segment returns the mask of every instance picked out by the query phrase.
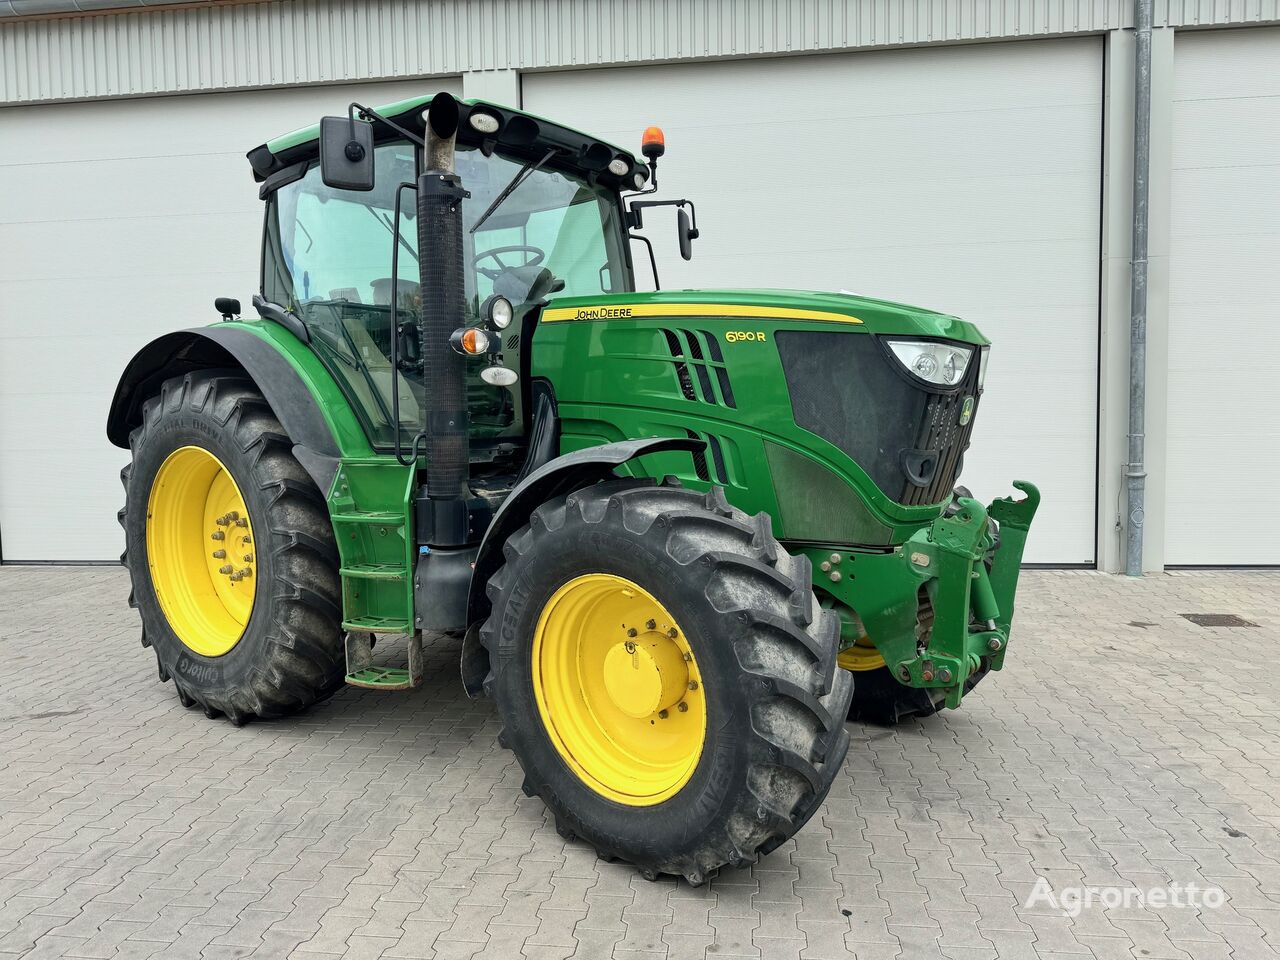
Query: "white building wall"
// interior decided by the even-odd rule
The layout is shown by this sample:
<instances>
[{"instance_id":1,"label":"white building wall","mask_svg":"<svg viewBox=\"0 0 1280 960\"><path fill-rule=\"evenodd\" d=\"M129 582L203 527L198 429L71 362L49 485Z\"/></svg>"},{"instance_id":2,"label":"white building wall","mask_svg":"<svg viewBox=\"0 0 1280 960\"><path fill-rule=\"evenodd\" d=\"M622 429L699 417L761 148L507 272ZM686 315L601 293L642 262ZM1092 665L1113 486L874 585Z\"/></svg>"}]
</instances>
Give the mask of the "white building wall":
<instances>
[{"instance_id":1,"label":"white building wall","mask_svg":"<svg viewBox=\"0 0 1280 960\"><path fill-rule=\"evenodd\" d=\"M191 126L176 135L172 158L207 166L219 151L239 157L247 143L300 123L297 109L276 114L268 104L287 105L288 95L238 100L217 147L201 150L184 141L214 133L198 126L222 98L181 95L304 87L314 92L306 119L345 95L315 86L395 78L437 79L461 74L463 92L519 105L521 85L541 72L633 64L689 62L1095 34L1105 38L1101 145L1097 416L1098 424L1095 538L1099 566L1119 569L1125 512L1121 496L1127 392L1129 176L1132 97L1132 0L658 0L640 7L629 0L287 0L278 2L211 3L83 16L0 18L0 135L27 145L0 170L19 186L0 193L0 229L8 265L0 264L0 285L17 294L0 313L0 373L19 387L34 383L29 357L64 353L78 375L100 376L124 345L82 316L81 300L98 310L134 311L137 285L126 269L101 275L98 295L81 297L58 317L87 339L53 335L31 323L30 302L47 289L46 305L66 295L65 283L93 289L92 269L130 256L109 248L98 263L73 245L42 259L42 220L67 220L60 210L74 201L108 207L144 190L128 157L98 156L102 137L128 133L129 123L108 131L112 100L129 100L123 115L141 116L157 102ZM1153 84L1152 234L1146 568L1170 562L1216 562L1164 544L1204 484L1185 478L1185 458L1172 464L1177 441L1169 367L1178 365L1179 320L1167 306L1186 278L1170 277L1175 37L1194 39L1207 28L1280 24L1280 0L1157 0ZM5 559L21 559L14 517L34 508L2 480L17 443L39 463L61 443L43 409L76 412L89 401L58 399L43 382L22 401L0 400L0 548ZM32 212L36 147L47 143L66 171L87 170L58 157L65 145L94 163L92 176L68 179L65 196L53 195L53 213ZM253 250L201 230L173 231L179 247L221 248L234 258ZM253 266L225 266L226 256L214 256L204 278L183 297L205 297L214 279L252 274ZM244 185L225 199L225 216L252 217L258 203ZM81 495L74 486L57 487L56 471L75 464L51 461L49 495L62 505ZM99 230L104 247L131 244L128 225ZM164 197L178 175L159 170L149 196ZM59 109L72 110L89 135L81 142ZM82 525L67 520L66 539L81 535ZM171 278L159 277L154 289L163 297ZM1196 100L1181 78L1178 99ZM63 269L72 254L88 266ZM104 179L102 161L121 162ZM46 516L33 529L63 522ZM225 189L211 182L208 200ZM74 109L64 101L96 101ZM256 122L265 132L246 136Z\"/></svg>"}]
</instances>

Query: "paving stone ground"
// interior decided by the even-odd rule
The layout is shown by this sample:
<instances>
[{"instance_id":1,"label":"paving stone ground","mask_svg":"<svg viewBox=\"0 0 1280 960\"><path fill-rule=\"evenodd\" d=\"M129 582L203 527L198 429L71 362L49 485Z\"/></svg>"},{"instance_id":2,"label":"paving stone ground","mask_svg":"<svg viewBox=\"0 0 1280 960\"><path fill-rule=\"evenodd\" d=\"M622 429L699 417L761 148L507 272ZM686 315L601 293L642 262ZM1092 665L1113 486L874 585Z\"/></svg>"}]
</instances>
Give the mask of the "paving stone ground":
<instances>
[{"instance_id":1,"label":"paving stone ground","mask_svg":"<svg viewBox=\"0 0 1280 960\"><path fill-rule=\"evenodd\" d=\"M1280 652L1280 572L1180 572L1133 580L1088 572L1027 572L1009 662L956 711L889 730L854 725L849 758L826 803L800 835L750 869L726 871L699 889L669 879L652 883L557 836L540 801L522 796L520 771L499 746L493 706L464 699L457 680L457 641L441 639L429 646L432 680L413 694L378 694L349 688L297 719L235 727L182 708L142 647L123 572L112 568L3 567L0 578L0 960L22 957L511 958L928 958L1266 958L1280 955L1280 710L1274 669ZM1192 882L1224 892L1220 907L1096 906L1068 913L1033 896L1042 877L1056 896L1079 887L1158 889ZM1257 628L1205 628L1179 614L1238 613Z\"/></svg>"}]
</instances>

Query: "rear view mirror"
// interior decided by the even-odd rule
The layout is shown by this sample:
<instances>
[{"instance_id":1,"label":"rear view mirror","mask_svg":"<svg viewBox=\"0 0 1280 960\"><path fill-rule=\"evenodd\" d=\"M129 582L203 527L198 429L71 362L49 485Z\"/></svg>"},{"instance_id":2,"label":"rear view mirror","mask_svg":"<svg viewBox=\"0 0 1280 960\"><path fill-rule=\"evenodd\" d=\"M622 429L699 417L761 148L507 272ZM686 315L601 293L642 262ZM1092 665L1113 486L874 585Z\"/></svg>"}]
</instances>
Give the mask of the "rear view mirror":
<instances>
[{"instance_id":1,"label":"rear view mirror","mask_svg":"<svg viewBox=\"0 0 1280 960\"><path fill-rule=\"evenodd\" d=\"M690 218L684 209L677 210L679 248L682 258L687 261L691 260L692 252L692 240L696 238L697 234L692 228Z\"/></svg>"},{"instance_id":2,"label":"rear view mirror","mask_svg":"<svg viewBox=\"0 0 1280 960\"><path fill-rule=\"evenodd\" d=\"M320 160L322 181L327 186L337 189L360 191L371 191L374 187L374 161L373 128L370 122L357 120L352 117L323 117L320 124Z\"/></svg>"}]
</instances>

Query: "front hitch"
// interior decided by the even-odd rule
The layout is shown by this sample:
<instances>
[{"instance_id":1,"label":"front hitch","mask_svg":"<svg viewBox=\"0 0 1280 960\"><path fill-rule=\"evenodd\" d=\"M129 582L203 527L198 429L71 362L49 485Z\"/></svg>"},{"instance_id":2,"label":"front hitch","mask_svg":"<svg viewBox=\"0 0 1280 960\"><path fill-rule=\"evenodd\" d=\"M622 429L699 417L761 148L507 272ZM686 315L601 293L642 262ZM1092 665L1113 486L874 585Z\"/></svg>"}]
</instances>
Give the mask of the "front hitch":
<instances>
[{"instance_id":1,"label":"front hitch","mask_svg":"<svg viewBox=\"0 0 1280 960\"><path fill-rule=\"evenodd\" d=\"M913 571L924 578L935 616L926 647L914 656L890 664L900 682L912 686L944 690L946 707L957 707L966 691L964 682L988 670L1001 670L1008 645L1018 576L1027 534L1040 500L1039 490L1028 482L1017 481L1012 485L1025 494L1024 499L1000 498L987 509L970 497L958 497L955 509L909 539L903 547ZM999 525L999 543L993 538L989 517Z\"/></svg>"}]
</instances>

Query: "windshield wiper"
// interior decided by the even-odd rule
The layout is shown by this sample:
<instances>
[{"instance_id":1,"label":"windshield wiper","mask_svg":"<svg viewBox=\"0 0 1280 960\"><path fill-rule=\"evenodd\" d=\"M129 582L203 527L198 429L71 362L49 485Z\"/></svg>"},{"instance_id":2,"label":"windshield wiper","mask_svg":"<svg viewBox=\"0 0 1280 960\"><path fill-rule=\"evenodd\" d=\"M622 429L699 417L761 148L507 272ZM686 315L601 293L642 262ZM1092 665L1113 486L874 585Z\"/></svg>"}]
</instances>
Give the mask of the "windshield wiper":
<instances>
[{"instance_id":1,"label":"windshield wiper","mask_svg":"<svg viewBox=\"0 0 1280 960\"><path fill-rule=\"evenodd\" d=\"M517 188L534 173L542 167L556 152L554 148L549 150L539 161L526 163L494 200L473 226L470 231L473 235L479 228L496 210L507 198Z\"/></svg>"},{"instance_id":2,"label":"windshield wiper","mask_svg":"<svg viewBox=\"0 0 1280 960\"><path fill-rule=\"evenodd\" d=\"M371 206L363 207L392 235L411 257L417 260L417 254L400 232L393 224L390 215L377 211Z\"/></svg>"}]
</instances>

